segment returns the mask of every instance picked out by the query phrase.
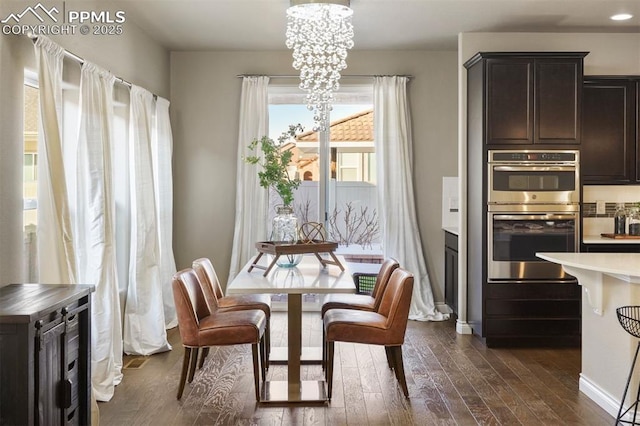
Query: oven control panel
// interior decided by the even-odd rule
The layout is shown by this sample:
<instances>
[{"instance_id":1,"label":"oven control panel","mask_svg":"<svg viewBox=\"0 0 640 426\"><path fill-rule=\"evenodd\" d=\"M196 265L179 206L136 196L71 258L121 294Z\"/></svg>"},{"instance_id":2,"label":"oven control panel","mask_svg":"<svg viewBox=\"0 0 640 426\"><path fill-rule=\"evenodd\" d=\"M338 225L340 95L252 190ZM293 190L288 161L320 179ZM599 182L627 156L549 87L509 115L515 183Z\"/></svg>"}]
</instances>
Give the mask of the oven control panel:
<instances>
[{"instance_id":1,"label":"oven control panel","mask_svg":"<svg viewBox=\"0 0 640 426\"><path fill-rule=\"evenodd\" d=\"M489 151L489 162L504 162L509 163L513 162L518 163L529 162L533 163L540 162L553 162L572 163L577 162L578 151L532 151L522 150L520 151Z\"/></svg>"}]
</instances>

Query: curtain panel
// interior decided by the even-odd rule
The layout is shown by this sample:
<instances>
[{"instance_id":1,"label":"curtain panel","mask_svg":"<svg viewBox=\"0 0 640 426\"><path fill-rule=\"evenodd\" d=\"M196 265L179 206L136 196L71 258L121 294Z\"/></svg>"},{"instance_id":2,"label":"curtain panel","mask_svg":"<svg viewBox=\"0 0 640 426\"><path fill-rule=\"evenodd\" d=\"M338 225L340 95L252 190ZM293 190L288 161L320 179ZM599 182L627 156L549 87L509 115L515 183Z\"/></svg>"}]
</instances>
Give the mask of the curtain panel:
<instances>
[{"instance_id":1,"label":"curtain panel","mask_svg":"<svg viewBox=\"0 0 640 426\"><path fill-rule=\"evenodd\" d=\"M269 76L248 76L243 78L241 97L237 163L235 218L233 246L228 282L230 282L255 253L255 242L261 239L266 239L267 190L259 186L258 165L248 164L244 161L248 145L254 140L268 134L268 92ZM261 155L259 146L256 155Z\"/></svg>"},{"instance_id":2,"label":"curtain panel","mask_svg":"<svg viewBox=\"0 0 640 426\"><path fill-rule=\"evenodd\" d=\"M76 284L75 252L70 214L66 172L63 157L62 124L62 72L64 49L42 35L34 43L39 82L41 125L38 140L38 151L39 155L37 191L38 195L37 221L39 225L37 229L39 269L38 270L39 282L55 284L64 283Z\"/></svg>"},{"instance_id":3,"label":"curtain panel","mask_svg":"<svg viewBox=\"0 0 640 426\"><path fill-rule=\"evenodd\" d=\"M124 351L128 354L148 355L172 349L166 337L164 311L163 288L160 273L160 246L159 241L156 187L154 181L152 139L152 128L155 109L152 94L143 88L133 85L131 89L129 128L129 153L130 203L131 231L129 269L126 303L124 314Z\"/></svg>"},{"instance_id":4,"label":"curtain panel","mask_svg":"<svg viewBox=\"0 0 640 426\"><path fill-rule=\"evenodd\" d=\"M152 154L155 190L157 197L158 238L159 250L159 270L162 289L165 324L165 328L169 329L178 325L172 289L172 277L176 272L176 268L173 250L173 184L172 157L173 143L169 112L170 102L163 98L158 97L155 103L155 111L152 136Z\"/></svg>"},{"instance_id":5,"label":"curtain panel","mask_svg":"<svg viewBox=\"0 0 640 426\"><path fill-rule=\"evenodd\" d=\"M75 230L78 266L78 280L82 283L94 283L96 288L92 296L92 382L94 394L97 400L108 401L113 396L115 387L122 379L122 341L121 314L118 291L114 218L115 214L115 202L113 194L113 174L112 159L113 145L112 132L114 75L86 61L82 64L80 87L80 123L78 137L76 169Z\"/></svg>"},{"instance_id":6,"label":"curtain panel","mask_svg":"<svg viewBox=\"0 0 640 426\"><path fill-rule=\"evenodd\" d=\"M417 222L413 186L411 121L406 89L408 78L396 76L375 77L374 82L375 139L376 163L378 174L378 202L382 227L384 256L396 258L402 267L413 273L415 281L409 317L413 320L428 321L438 321L448 319L448 314L440 313L435 307L433 295L424 257Z\"/></svg>"}]
</instances>

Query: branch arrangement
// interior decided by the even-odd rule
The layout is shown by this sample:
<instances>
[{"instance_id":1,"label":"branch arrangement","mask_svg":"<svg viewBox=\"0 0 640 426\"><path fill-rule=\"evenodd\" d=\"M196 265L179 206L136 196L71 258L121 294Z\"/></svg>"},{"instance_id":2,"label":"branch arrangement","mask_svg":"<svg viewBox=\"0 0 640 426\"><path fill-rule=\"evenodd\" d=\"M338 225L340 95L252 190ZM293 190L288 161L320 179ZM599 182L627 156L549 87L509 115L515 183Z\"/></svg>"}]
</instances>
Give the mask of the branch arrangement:
<instances>
[{"instance_id":1,"label":"branch arrangement","mask_svg":"<svg viewBox=\"0 0 640 426\"><path fill-rule=\"evenodd\" d=\"M331 240L337 242L342 245L349 246L349 244L358 244L363 247L372 247L372 242L379 237L380 230L377 213L375 209L371 210L367 207L361 207L359 213L351 202L346 202L344 212L335 208L329 218L329 228L328 230Z\"/></svg>"}]
</instances>

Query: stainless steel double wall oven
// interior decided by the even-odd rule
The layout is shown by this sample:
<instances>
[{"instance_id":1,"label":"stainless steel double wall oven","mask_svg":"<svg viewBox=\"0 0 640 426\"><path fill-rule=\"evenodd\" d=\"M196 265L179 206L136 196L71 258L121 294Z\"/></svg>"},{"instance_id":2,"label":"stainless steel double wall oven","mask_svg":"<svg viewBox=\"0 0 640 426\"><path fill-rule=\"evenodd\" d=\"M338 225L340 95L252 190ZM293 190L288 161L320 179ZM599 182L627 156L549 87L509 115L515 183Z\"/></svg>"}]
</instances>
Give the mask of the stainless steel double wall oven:
<instances>
[{"instance_id":1,"label":"stainless steel double wall oven","mask_svg":"<svg viewBox=\"0 0 640 426\"><path fill-rule=\"evenodd\" d=\"M544 261L536 257L535 252L578 252L579 243L580 207L579 152L574 150L488 150L488 176L487 243L488 281L547 280L574 279L563 271L560 265Z\"/></svg>"}]
</instances>

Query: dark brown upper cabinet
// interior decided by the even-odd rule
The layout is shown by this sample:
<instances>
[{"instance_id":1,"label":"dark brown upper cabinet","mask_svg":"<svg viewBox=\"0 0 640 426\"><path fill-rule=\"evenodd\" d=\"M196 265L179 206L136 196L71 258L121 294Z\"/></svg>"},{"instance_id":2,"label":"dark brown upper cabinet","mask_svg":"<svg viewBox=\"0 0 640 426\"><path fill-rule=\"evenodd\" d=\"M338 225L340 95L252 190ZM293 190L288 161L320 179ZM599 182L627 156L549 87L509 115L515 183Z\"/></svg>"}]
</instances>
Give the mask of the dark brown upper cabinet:
<instances>
[{"instance_id":1,"label":"dark brown upper cabinet","mask_svg":"<svg viewBox=\"0 0 640 426\"><path fill-rule=\"evenodd\" d=\"M579 144L581 139L581 110L583 79L583 59L587 52L498 52L484 53L480 52L464 64L467 69L482 64L484 68L485 138L486 145Z\"/></svg>"},{"instance_id":2,"label":"dark brown upper cabinet","mask_svg":"<svg viewBox=\"0 0 640 426\"><path fill-rule=\"evenodd\" d=\"M636 184L640 182L640 171L638 151L638 136L640 124L638 117L638 88L640 77L585 77L583 93L583 113L581 159L581 171L584 184Z\"/></svg>"}]
</instances>

